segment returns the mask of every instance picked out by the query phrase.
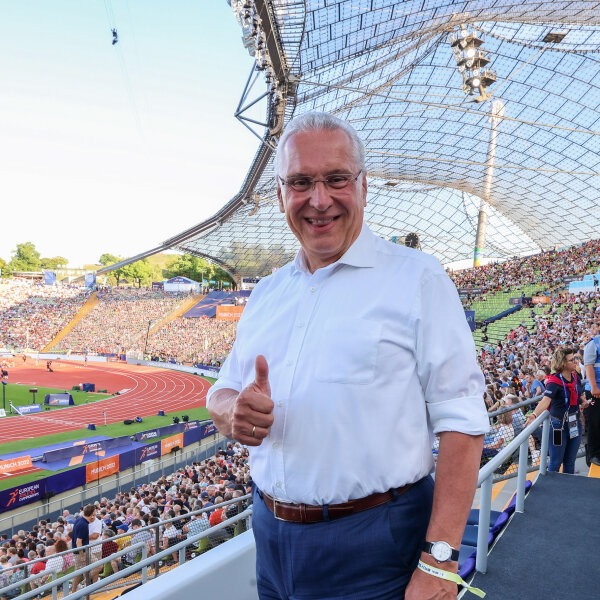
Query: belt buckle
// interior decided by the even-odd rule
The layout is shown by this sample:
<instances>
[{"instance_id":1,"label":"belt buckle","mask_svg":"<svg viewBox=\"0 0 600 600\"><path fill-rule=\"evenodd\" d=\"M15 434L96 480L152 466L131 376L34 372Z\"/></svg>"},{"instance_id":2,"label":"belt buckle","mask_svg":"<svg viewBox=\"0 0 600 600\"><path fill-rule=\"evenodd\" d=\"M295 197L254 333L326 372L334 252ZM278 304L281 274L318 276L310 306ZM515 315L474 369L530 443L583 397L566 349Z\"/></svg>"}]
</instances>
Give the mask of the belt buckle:
<instances>
[{"instance_id":1,"label":"belt buckle","mask_svg":"<svg viewBox=\"0 0 600 600\"><path fill-rule=\"evenodd\" d=\"M273 511L274 517L278 520L283 521L285 520L281 517L277 515L277 509L278 501L274 499L273 500Z\"/></svg>"}]
</instances>

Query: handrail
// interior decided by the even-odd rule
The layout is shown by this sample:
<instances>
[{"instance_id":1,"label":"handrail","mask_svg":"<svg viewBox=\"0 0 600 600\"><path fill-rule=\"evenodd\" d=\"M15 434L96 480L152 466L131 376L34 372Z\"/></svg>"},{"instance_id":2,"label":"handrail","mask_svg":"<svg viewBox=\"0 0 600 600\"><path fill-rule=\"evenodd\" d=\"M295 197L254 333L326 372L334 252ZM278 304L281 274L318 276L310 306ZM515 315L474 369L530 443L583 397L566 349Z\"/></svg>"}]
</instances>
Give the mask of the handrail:
<instances>
[{"instance_id":1,"label":"handrail","mask_svg":"<svg viewBox=\"0 0 600 600\"><path fill-rule=\"evenodd\" d=\"M549 411L544 411L533 422L528 425L506 446L484 466L480 469L478 479L478 487L481 486L476 561L476 570L481 573L485 573L487 569L488 542L491 506L492 480L495 470L519 448L519 463L517 477L516 506L516 512L524 512L525 483L527 471L528 438L539 426L543 424L542 441L540 456L540 475L545 475L547 468L548 440L549 430Z\"/></svg>"},{"instance_id":2,"label":"handrail","mask_svg":"<svg viewBox=\"0 0 600 600\"><path fill-rule=\"evenodd\" d=\"M145 542L140 542L134 545L129 546L111 555L63 576L56 580L34 589L19 596L20 599L25 600L32 598L43 592L56 588L62 582L65 586L72 579L79 575L84 575L93 568L95 568L101 563L103 564L123 555L129 553L133 549L141 549L143 555L147 545ZM40 578L47 574L44 570L41 572L30 576L7 586L1 589L2 595L13 589L19 588ZM20 568L24 565L18 565ZM65 596L69 592L65 592Z\"/></svg>"},{"instance_id":3,"label":"handrail","mask_svg":"<svg viewBox=\"0 0 600 600\"><path fill-rule=\"evenodd\" d=\"M208 511L212 512L216 509L228 506L232 504L239 503L250 498L252 494L248 494L208 507L185 513L169 519L161 520L157 523L136 529L131 529L124 533L112 536L110 540L115 540L132 535L132 532L136 534L142 531L150 531L157 530L167 524L189 518L189 517L201 514ZM102 544L105 540L100 539L86 545L75 548L71 548L63 552L52 554L52 557L70 554L77 550L90 550L94 547ZM18 568L26 567L28 569L32 565L38 562L48 560L49 556L32 560L23 565L14 566L9 568L14 570ZM108 528L108 526L103 526L103 529Z\"/></svg>"},{"instance_id":4,"label":"handrail","mask_svg":"<svg viewBox=\"0 0 600 600\"><path fill-rule=\"evenodd\" d=\"M495 417L501 414L515 410L532 404L538 402L542 399L542 394L533 398L528 398L525 400L510 406L504 406L490 413L488 413L488 417Z\"/></svg>"},{"instance_id":5,"label":"handrail","mask_svg":"<svg viewBox=\"0 0 600 600\"><path fill-rule=\"evenodd\" d=\"M128 577L142 571L142 583L146 583L147 568L178 551L181 564L185 559L185 548L197 543L202 539L247 518L252 515L252 506L239 514L215 526L203 531L149 557L145 556L146 542L141 542L134 547L142 547L142 559L137 563L104 578L94 583L90 583L80 590L72 590L72 594L68 594L68 582L76 576L86 574L100 565L108 562L116 557L130 552L134 546L129 546L120 551L68 574L58 579L19 596L19 600L29 600L34 598L39 594L52 590L53 600L57 599L55 590L62 584L63 588L63 597L69 596L72 600L87 596L117 581ZM27 581L23 580L1 590L3 592L15 587L19 587L31 580L39 578L41 574L30 577Z\"/></svg>"}]
</instances>

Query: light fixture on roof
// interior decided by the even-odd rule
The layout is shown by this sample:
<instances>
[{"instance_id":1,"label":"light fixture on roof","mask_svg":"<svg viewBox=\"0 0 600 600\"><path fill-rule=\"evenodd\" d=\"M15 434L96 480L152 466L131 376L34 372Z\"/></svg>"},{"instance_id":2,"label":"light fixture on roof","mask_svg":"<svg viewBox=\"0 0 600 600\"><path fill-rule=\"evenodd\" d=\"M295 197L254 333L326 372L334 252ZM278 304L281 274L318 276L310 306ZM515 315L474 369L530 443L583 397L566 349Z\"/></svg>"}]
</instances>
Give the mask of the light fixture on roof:
<instances>
[{"instance_id":1,"label":"light fixture on roof","mask_svg":"<svg viewBox=\"0 0 600 600\"><path fill-rule=\"evenodd\" d=\"M482 48L484 41L482 32L474 28L470 28L463 24L449 36L449 41L463 81L461 88L467 95L474 95L478 91L478 96L473 99L477 102L482 102L490 98L491 94L486 89L497 80L496 72L487 66L490 62L489 55Z\"/></svg>"},{"instance_id":2,"label":"light fixture on roof","mask_svg":"<svg viewBox=\"0 0 600 600\"><path fill-rule=\"evenodd\" d=\"M407 247L415 249L421 249L420 237L417 233L411 232L405 236L404 243Z\"/></svg>"}]
</instances>

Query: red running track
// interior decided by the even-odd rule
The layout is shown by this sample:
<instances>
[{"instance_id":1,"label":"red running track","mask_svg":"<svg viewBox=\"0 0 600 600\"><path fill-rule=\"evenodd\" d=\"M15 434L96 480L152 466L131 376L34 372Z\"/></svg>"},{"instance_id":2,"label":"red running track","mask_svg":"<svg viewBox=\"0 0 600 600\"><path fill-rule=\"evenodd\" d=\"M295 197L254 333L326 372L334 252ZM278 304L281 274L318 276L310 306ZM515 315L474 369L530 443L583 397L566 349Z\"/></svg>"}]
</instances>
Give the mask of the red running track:
<instances>
[{"instance_id":1,"label":"red running track","mask_svg":"<svg viewBox=\"0 0 600 600\"><path fill-rule=\"evenodd\" d=\"M52 366L54 373L47 372L45 361L40 361L36 367L31 359L27 364L17 364L9 370L9 381L15 383L69 389L74 385L85 382L96 383L96 389L106 389L111 393L128 389L119 396L90 404L23 416L0 418L0 443L32 438L65 431L86 428L89 423L104 424L104 411L109 423L133 418L156 415L159 409L169 412L184 411L192 408L205 406L206 393L210 386L209 382L195 375L174 370L117 363L90 363L86 366L64 361L53 361Z\"/></svg>"}]
</instances>

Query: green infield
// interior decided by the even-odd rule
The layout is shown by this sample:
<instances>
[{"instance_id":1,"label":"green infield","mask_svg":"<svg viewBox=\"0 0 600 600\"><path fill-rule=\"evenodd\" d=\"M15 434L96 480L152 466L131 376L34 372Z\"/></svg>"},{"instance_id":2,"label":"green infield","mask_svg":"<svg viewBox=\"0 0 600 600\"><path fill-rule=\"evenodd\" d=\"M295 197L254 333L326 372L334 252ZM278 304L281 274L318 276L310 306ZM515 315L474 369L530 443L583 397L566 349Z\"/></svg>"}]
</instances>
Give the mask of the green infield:
<instances>
[{"instance_id":1,"label":"green infield","mask_svg":"<svg viewBox=\"0 0 600 600\"><path fill-rule=\"evenodd\" d=\"M172 424L174 415L180 417L184 414L188 415L190 420L204 420L211 419L207 410L204 406L183 411L168 413L162 416L143 417L143 422L124 425L122 421L105 425L96 424L97 430L91 433L87 428L39 437L0 444L0 459L3 454L32 449L42 446L86 438L91 435L104 435L110 437L117 437L125 435L132 435L137 432ZM29 474L0 479L0 490L6 489L41 479L59 472L44 470ZM158 441L155 437L152 442Z\"/></svg>"},{"instance_id":2,"label":"green infield","mask_svg":"<svg viewBox=\"0 0 600 600\"><path fill-rule=\"evenodd\" d=\"M12 384L10 383L5 386L5 402L7 414L9 411L10 401L14 406L33 405L33 395L29 389L37 389L35 396L35 403L42 404L44 410L55 410L65 408L64 406L54 406L44 405L44 399L46 394L70 393L72 395L75 405L82 405L112 397L112 394L104 394L89 392L85 392L78 390L69 390L19 384Z\"/></svg>"}]
</instances>

